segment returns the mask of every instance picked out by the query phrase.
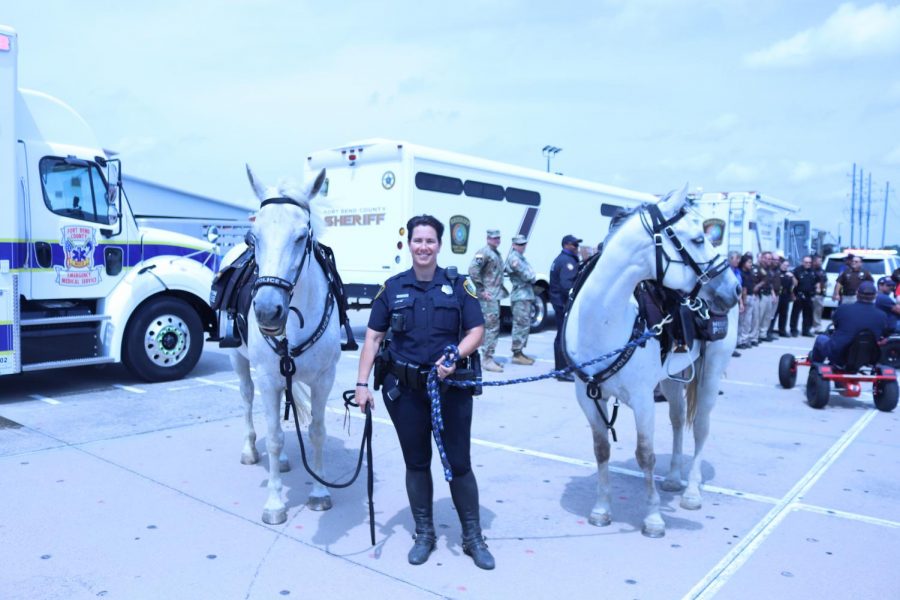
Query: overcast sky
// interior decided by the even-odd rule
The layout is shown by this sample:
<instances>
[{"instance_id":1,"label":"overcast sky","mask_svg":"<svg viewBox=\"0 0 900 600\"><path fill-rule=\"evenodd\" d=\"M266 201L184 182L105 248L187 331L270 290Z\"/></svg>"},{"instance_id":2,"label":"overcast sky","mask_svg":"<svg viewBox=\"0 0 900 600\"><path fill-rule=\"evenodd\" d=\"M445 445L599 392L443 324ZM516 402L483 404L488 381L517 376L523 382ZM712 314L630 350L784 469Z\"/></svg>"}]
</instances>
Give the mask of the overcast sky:
<instances>
[{"instance_id":1,"label":"overcast sky","mask_svg":"<svg viewBox=\"0 0 900 600\"><path fill-rule=\"evenodd\" d=\"M265 180L301 175L307 153L370 137L399 139L543 170L543 145L563 147L551 167L572 176L658 194L688 183L705 191L755 190L801 206L800 217L837 234L838 222L847 245L852 163L872 173L872 243L880 243L885 183L891 181L887 243L900 243L900 137L900 2L836 2L829 0L616 0L533 2L455 0L451 2L280 1L272 0L153 2L30 0L0 0L0 21L17 29L20 41L20 86L44 91L67 101L93 125L103 146L119 151L127 173L185 190L232 201L251 201L243 166L248 161Z\"/></svg>"}]
</instances>

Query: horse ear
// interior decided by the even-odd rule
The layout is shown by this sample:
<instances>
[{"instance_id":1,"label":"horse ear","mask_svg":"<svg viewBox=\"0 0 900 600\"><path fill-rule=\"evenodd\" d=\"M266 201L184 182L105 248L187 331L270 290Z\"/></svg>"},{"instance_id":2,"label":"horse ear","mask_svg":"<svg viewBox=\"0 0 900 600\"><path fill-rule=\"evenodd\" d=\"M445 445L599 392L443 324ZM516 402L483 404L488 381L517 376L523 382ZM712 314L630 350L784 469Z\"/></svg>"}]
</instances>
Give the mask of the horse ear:
<instances>
[{"instance_id":1,"label":"horse ear","mask_svg":"<svg viewBox=\"0 0 900 600\"><path fill-rule=\"evenodd\" d=\"M320 191L326 179L326 170L323 168L312 182L307 184L306 188L304 191L305 195L308 200L312 200Z\"/></svg>"},{"instance_id":2,"label":"horse ear","mask_svg":"<svg viewBox=\"0 0 900 600\"><path fill-rule=\"evenodd\" d=\"M686 201L689 184L686 182L680 190L673 190L660 200L658 205L661 211L666 215L671 216L675 214L684 207Z\"/></svg>"},{"instance_id":3,"label":"horse ear","mask_svg":"<svg viewBox=\"0 0 900 600\"><path fill-rule=\"evenodd\" d=\"M253 189L255 194L260 201L264 201L266 198L266 194L265 187L256 180L249 165L245 164L246 169L248 178Z\"/></svg>"}]
</instances>

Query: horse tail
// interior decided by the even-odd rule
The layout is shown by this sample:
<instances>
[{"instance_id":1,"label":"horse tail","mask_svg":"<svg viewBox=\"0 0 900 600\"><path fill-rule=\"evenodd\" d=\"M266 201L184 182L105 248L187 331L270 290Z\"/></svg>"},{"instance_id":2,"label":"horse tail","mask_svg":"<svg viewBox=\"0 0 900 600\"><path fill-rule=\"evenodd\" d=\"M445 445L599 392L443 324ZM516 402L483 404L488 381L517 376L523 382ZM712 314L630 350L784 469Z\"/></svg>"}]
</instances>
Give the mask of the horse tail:
<instances>
[{"instance_id":1,"label":"horse tail","mask_svg":"<svg viewBox=\"0 0 900 600\"><path fill-rule=\"evenodd\" d=\"M299 381L295 380L292 383L292 389L294 400L294 405L297 411L297 416L301 426L308 426L312 421L310 395L305 386L301 385Z\"/></svg>"},{"instance_id":2,"label":"horse tail","mask_svg":"<svg viewBox=\"0 0 900 600\"><path fill-rule=\"evenodd\" d=\"M686 417L686 428L690 429L694 422L698 408L699 390L699 383L703 376L705 359L701 354L694 366L695 371L693 377L686 387L687 412Z\"/></svg>"}]
</instances>

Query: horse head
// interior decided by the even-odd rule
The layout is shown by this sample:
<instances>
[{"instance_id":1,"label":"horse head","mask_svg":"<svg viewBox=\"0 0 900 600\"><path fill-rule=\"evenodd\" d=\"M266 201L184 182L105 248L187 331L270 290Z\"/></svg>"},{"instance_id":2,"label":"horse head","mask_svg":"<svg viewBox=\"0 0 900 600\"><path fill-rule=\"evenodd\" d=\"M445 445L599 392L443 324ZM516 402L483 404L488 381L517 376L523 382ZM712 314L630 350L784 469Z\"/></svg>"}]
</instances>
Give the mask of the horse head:
<instances>
[{"instance_id":1,"label":"horse head","mask_svg":"<svg viewBox=\"0 0 900 600\"><path fill-rule=\"evenodd\" d=\"M657 273L657 277L662 279L664 286L688 294L700 294L715 312L725 313L739 301L742 287L728 265L726 258L718 254L706 236L699 216L691 211L687 196L687 184L681 190L671 192L655 205L661 215L659 222L653 218L653 206L649 207L650 225L655 233L654 238L657 256L655 260L657 272L662 265L662 274Z\"/></svg>"},{"instance_id":2,"label":"horse head","mask_svg":"<svg viewBox=\"0 0 900 600\"><path fill-rule=\"evenodd\" d=\"M292 295L305 264L313 258L311 254L314 232L311 202L321 188L325 180L325 169L321 170L316 177L301 187L288 182L283 182L276 186L264 186L253 174L247 165L247 173L252 187L261 204L248 238L248 243L253 246L258 269L258 277L254 287L253 307L260 332L269 336L276 336L284 333Z\"/></svg>"}]
</instances>

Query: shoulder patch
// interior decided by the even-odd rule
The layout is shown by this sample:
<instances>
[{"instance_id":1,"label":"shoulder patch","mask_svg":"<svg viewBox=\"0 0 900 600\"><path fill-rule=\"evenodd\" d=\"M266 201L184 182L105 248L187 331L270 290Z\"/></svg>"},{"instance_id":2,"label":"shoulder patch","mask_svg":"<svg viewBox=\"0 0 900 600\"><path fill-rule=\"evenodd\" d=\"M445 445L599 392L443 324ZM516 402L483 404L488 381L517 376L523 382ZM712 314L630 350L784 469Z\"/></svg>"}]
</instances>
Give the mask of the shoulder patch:
<instances>
[{"instance_id":1,"label":"shoulder patch","mask_svg":"<svg viewBox=\"0 0 900 600\"><path fill-rule=\"evenodd\" d=\"M380 289L378 291L374 297L373 300L377 299L385 290L385 285L381 285Z\"/></svg>"},{"instance_id":2,"label":"shoulder patch","mask_svg":"<svg viewBox=\"0 0 900 600\"><path fill-rule=\"evenodd\" d=\"M477 298L477 294L476 289L474 285L469 278L465 278L463 285L466 292L473 298Z\"/></svg>"}]
</instances>

